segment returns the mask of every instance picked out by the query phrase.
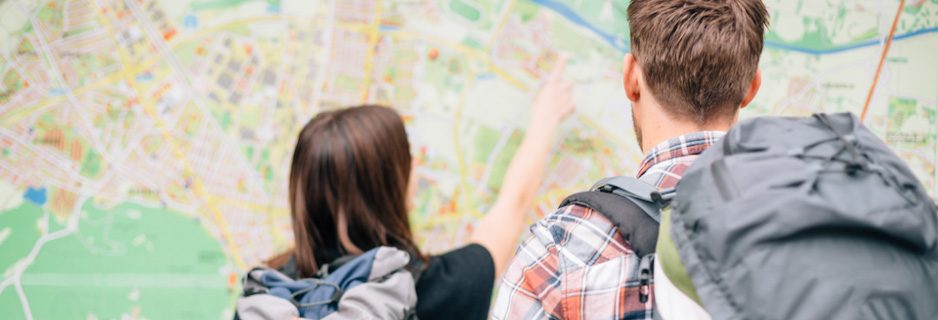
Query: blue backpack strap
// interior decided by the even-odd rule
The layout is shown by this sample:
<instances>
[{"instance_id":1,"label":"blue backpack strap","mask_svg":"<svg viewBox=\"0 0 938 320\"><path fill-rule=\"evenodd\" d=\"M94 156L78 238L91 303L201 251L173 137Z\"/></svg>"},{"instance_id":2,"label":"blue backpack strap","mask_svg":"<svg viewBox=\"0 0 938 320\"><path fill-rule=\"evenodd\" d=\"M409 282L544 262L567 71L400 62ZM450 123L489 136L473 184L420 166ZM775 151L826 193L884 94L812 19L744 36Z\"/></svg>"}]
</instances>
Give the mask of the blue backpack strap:
<instances>
[{"instance_id":1,"label":"blue backpack strap","mask_svg":"<svg viewBox=\"0 0 938 320\"><path fill-rule=\"evenodd\" d=\"M358 257L360 255L347 255L336 259L329 263L322 265L316 275L315 278L323 279L329 276L334 271L342 267L342 266ZM416 283L420 278L420 277L427 267L427 263L419 259L416 254L410 253L410 260L404 269L412 275Z\"/></svg>"},{"instance_id":2,"label":"blue backpack strap","mask_svg":"<svg viewBox=\"0 0 938 320\"><path fill-rule=\"evenodd\" d=\"M573 204L593 209L609 219L612 224L616 227L635 253L642 256L654 253L658 235L660 215L660 210L667 205L673 191L663 192L646 183L632 177L614 177L604 179L597 183L591 191L578 193L570 196L562 201L561 207Z\"/></svg>"}]
</instances>

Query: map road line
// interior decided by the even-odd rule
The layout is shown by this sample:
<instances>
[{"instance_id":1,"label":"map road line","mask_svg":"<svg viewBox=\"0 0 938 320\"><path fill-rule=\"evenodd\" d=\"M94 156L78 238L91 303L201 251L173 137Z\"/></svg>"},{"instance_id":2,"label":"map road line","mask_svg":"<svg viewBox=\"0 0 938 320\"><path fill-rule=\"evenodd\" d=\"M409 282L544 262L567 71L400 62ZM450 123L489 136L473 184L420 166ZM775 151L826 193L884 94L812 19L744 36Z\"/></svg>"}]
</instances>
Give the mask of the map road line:
<instances>
[{"instance_id":1,"label":"map road line","mask_svg":"<svg viewBox=\"0 0 938 320\"><path fill-rule=\"evenodd\" d=\"M66 87L59 65L59 61L56 61L50 50L47 42L41 28L36 28L36 40L39 42L35 49L43 55L52 72L49 76L53 83L57 84L60 89ZM93 123L80 108L82 104L78 101L73 91L66 91L64 97L71 103L71 107L75 109L77 116L87 124ZM94 136L93 133L88 138L92 143L92 148L101 155L104 163L110 166L114 164L108 152L100 146L100 137ZM30 24L34 26L40 26L35 15L30 14L19 2L13 2L14 6L22 14L27 17Z\"/></svg>"},{"instance_id":2,"label":"map road line","mask_svg":"<svg viewBox=\"0 0 938 320\"><path fill-rule=\"evenodd\" d=\"M13 284L17 293L20 298L24 314L27 320L32 320L33 318L30 306L23 289L21 283L18 281Z\"/></svg>"},{"instance_id":3,"label":"map road line","mask_svg":"<svg viewBox=\"0 0 938 320\"><path fill-rule=\"evenodd\" d=\"M497 27L493 31L492 37L488 43L485 48L486 52L489 52L494 44L498 38L498 35L514 8L518 0L512 0L505 12Z\"/></svg>"},{"instance_id":4,"label":"map road line","mask_svg":"<svg viewBox=\"0 0 938 320\"><path fill-rule=\"evenodd\" d=\"M623 150L629 150L626 144L615 135L610 132L585 115L577 113L577 118L589 126L597 130L601 133L606 136L611 140ZM640 159L632 159L637 161Z\"/></svg>"},{"instance_id":5,"label":"map road line","mask_svg":"<svg viewBox=\"0 0 938 320\"><path fill-rule=\"evenodd\" d=\"M322 98L322 90L317 89L312 92L310 99L310 104L301 112L297 108L298 116L302 119L310 118L313 112L317 112ZM337 1L331 1L329 7L324 33L332 35L337 24L335 20ZM333 49L333 37L325 37L324 42L321 46L321 51L319 54L319 61L328 61ZM314 88L322 88L325 83L328 72L328 68L325 67L317 69L314 82ZM285 70L286 66L282 64L281 75ZM281 83L278 87L284 86ZM305 111L310 109L310 113Z\"/></svg>"},{"instance_id":6,"label":"map road line","mask_svg":"<svg viewBox=\"0 0 938 320\"><path fill-rule=\"evenodd\" d=\"M146 112L152 116L163 130L164 140L168 141L171 145L173 154L182 162L184 171L189 173L192 178L193 190L200 198L207 199L207 204L210 212L214 214L215 218L219 224L223 238L231 251L232 259L239 268L243 269L247 269L247 265L241 256L237 246L234 244L228 224L213 198L208 197L209 193L205 191L201 180L196 172L192 170L188 160L171 137L169 130L166 125L158 115L151 104L150 108L146 108ZM139 5L132 0L125 0L124 2L130 10L132 14L141 24L141 25L159 51L159 56L162 56L169 64L170 68L174 68L186 80L185 74L179 66L173 64L174 61L168 57L165 41L160 42L160 37L154 33L155 28L145 17L141 17Z\"/></svg>"},{"instance_id":7,"label":"map road line","mask_svg":"<svg viewBox=\"0 0 938 320\"><path fill-rule=\"evenodd\" d=\"M460 172L463 200L463 204L462 208L467 208L469 205L469 186L467 178L467 170L459 144L459 135L460 123L462 116L462 111L470 88L472 83L476 77L476 73L470 72L466 83L461 94L459 103L456 110L454 117L453 134L454 144Z\"/></svg>"},{"instance_id":8,"label":"map road line","mask_svg":"<svg viewBox=\"0 0 938 320\"><path fill-rule=\"evenodd\" d=\"M516 79L512 77L493 63L485 54L473 49L466 47L462 45L431 36L423 35L400 30L387 33L394 37L401 37L414 39L431 41L460 51L469 56L482 62L490 69L498 75L518 88L524 91L530 90L529 88Z\"/></svg>"},{"instance_id":9,"label":"map road line","mask_svg":"<svg viewBox=\"0 0 938 320\"><path fill-rule=\"evenodd\" d=\"M109 85L121 79L130 78L135 74L150 67L155 63L160 61L159 56L155 57L136 65L136 68L113 74L95 83L70 91L74 94L77 95ZM233 21L222 25L202 30L181 40L173 42L172 47L176 48L191 41L195 40L199 37L234 26L269 21L276 21L276 18L261 17L263 18L256 18ZM64 95L55 98L47 99L40 104L14 111L13 115L3 121L2 126L9 127L27 114L33 113L49 105L63 101L68 98ZM303 21L300 19L290 18L289 21L298 22ZM95 2L88 0L93 4L97 7ZM35 80L30 83L38 83ZM18 67L14 64L14 68Z\"/></svg>"},{"instance_id":10,"label":"map road line","mask_svg":"<svg viewBox=\"0 0 938 320\"><path fill-rule=\"evenodd\" d=\"M377 45L380 39L381 13L381 1L379 0L374 1L375 9L374 20L370 26L368 26L368 46L364 70L365 74L362 84L362 92L361 103L367 103L369 94L369 87L373 81L374 58Z\"/></svg>"},{"instance_id":11,"label":"map road line","mask_svg":"<svg viewBox=\"0 0 938 320\"><path fill-rule=\"evenodd\" d=\"M901 0L900 4L898 9L887 40L879 63L868 95L861 115L861 123L865 120L871 101L875 92L876 86L891 45L901 14L905 4L906 0Z\"/></svg>"},{"instance_id":12,"label":"map road line","mask_svg":"<svg viewBox=\"0 0 938 320\"><path fill-rule=\"evenodd\" d=\"M68 224L64 229L48 234L42 236L34 245L28 256L23 259L23 266L12 275L0 284L0 294L7 287L11 285L13 286L21 300L27 319L32 319L31 312L26 296L21 287L21 279L26 270L33 262L41 249L47 242L67 236L77 232L78 228L78 221L81 215L80 211L71 213L73 214L68 218ZM81 198L82 202L87 201L87 194ZM98 191L103 184L103 182L98 184Z\"/></svg>"}]
</instances>

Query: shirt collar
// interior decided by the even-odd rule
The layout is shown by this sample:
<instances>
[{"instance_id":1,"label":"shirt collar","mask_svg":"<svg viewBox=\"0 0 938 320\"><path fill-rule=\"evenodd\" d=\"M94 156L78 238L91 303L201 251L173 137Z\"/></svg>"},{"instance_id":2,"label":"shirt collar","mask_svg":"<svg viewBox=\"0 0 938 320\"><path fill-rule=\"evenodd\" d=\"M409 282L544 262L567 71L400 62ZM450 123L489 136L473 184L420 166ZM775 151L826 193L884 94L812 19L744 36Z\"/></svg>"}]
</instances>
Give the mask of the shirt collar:
<instances>
[{"instance_id":1,"label":"shirt collar","mask_svg":"<svg viewBox=\"0 0 938 320\"><path fill-rule=\"evenodd\" d=\"M646 153L642 162L640 163L638 177L640 177L653 166L659 163L670 160L690 156L697 156L712 145L721 139L726 133L722 131L700 131L672 138L656 146Z\"/></svg>"}]
</instances>

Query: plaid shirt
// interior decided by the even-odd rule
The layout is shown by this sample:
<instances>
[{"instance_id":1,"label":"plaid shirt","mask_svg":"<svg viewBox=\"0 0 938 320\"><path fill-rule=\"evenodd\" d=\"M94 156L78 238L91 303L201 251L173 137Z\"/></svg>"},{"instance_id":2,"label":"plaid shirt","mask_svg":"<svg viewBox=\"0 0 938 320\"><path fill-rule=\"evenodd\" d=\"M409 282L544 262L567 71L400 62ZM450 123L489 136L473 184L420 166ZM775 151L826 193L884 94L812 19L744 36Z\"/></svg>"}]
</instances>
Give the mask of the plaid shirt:
<instances>
[{"instance_id":1,"label":"plaid shirt","mask_svg":"<svg viewBox=\"0 0 938 320\"><path fill-rule=\"evenodd\" d=\"M634 253L619 232L604 215L582 206L571 205L560 209L531 226L531 236L521 244L504 275L491 314L493 319L528 319L543 318L576 319L652 319L653 296L645 303L639 302L639 256ZM675 186L685 171L701 152L724 136L724 132L695 132L674 138L657 146L647 153L640 166L639 179L663 189Z\"/></svg>"}]
</instances>

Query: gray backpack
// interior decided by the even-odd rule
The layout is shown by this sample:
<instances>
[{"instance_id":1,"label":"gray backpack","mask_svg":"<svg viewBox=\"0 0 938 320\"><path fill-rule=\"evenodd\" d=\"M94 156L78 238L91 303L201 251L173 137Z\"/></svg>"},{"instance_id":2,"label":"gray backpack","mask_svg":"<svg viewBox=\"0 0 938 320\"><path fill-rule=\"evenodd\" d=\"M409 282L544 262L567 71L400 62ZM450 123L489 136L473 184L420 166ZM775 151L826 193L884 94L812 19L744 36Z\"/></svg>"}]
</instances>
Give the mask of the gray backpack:
<instances>
[{"instance_id":1,"label":"gray backpack","mask_svg":"<svg viewBox=\"0 0 938 320\"><path fill-rule=\"evenodd\" d=\"M899 158L854 115L845 113L832 115L819 114L809 118L757 118L742 122L733 128L721 142L703 153L685 173L678 185L671 216L665 215L671 227L662 226L658 249L659 262L667 274L670 266L683 266L703 307L716 319L938 319L938 216L934 202L904 162ZM676 284L682 281L680 274L667 275ZM677 255L669 255L664 248L676 249Z\"/></svg>"},{"instance_id":2,"label":"gray backpack","mask_svg":"<svg viewBox=\"0 0 938 320\"><path fill-rule=\"evenodd\" d=\"M254 268L243 277L243 296L237 300L236 319L253 320L293 319L301 317L305 319L416 319L415 310L417 299L415 288L421 269L419 261L412 260L407 252L391 247L379 247L357 256L351 256L323 267L315 278L303 279L293 279L279 271L266 268Z\"/></svg>"},{"instance_id":3,"label":"gray backpack","mask_svg":"<svg viewBox=\"0 0 938 320\"><path fill-rule=\"evenodd\" d=\"M923 187L903 161L853 115L847 113L806 118L761 117L738 123L719 144L708 149L687 169L674 192L648 191L647 187L633 187L638 182L607 181L599 187L638 204L647 217L661 221L655 253L664 278L716 319L938 319L938 211ZM642 260L642 283L651 282L648 258ZM619 207L635 216L635 208Z\"/></svg>"}]
</instances>

